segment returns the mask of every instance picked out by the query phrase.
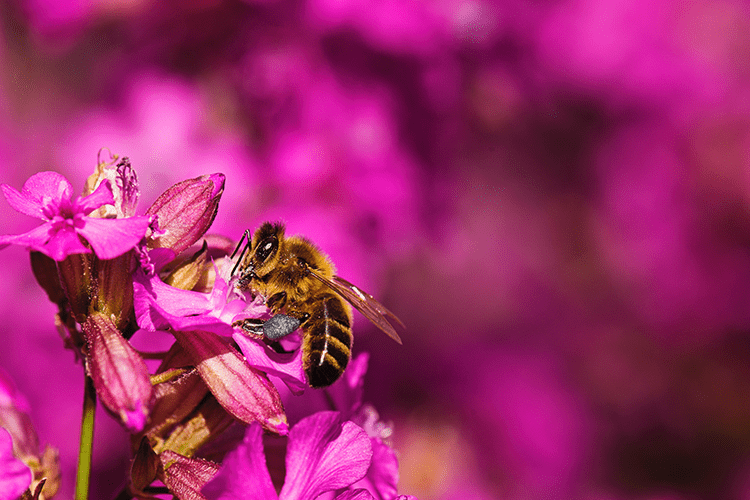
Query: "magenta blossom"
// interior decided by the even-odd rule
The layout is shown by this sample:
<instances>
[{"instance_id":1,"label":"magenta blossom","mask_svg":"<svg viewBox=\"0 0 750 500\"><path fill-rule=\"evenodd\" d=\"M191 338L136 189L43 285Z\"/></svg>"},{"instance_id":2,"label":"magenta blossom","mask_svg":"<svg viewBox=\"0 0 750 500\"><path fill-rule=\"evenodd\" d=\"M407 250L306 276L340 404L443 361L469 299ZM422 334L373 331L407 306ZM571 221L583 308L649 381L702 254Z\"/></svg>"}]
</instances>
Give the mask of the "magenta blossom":
<instances>
[{"instance_id":1,"label":"magenta blossom","mask_svg":"<svg viewBox=\"0 0 750 500\"><path fill-rule=\"evenodd\" d=\"M141 269L134 272L134 305L138 324L142 329L154 331L170 328L176 331L203 331L233 338L244 355L247 364L268 374L279 377L293 392L298 393L307 387L302 366L301 349L296 349L290 353L278 353L259 340L247 338L241 330L233 325L236 321L248 318L258 318L267 313L266 307L257 300L248 300L245 296L221 277L221 263L216 266L216 277L212 292L206 293L181 289L165 284L156 273L149 277ZM294 339L284 339L290 342Z\"/></svg>"},{"instance_id":2,"label":"magenta blossom","mask_svg":"<svg viewBox=\"0 0 750 500\"><path fill-rule=\"evenodd\" d=\"M28 466L14 456L12 439L10 433L3 428L0 428L0 498L7 499L19 498L30 486L32 479L32 472Z\"/></svg>"},{"instance_id":3,"label":"magenta blossom","mask_svg":"<svg viewBox=\"0 0 750 500\"><path fill-rule=\"evenodd\" d=\"M290 430L286 458L286 477L281 492L277 495L267 468L263 449L261 426L254 424L248 427L243 442L225 458L221 470L202 491L209 500L228 499L281 500L313 500L323 493L345 488L364 477L371 463L372 451L370 440L364 430L352 422L342 422L338 412L319 412L300 421ZM373 498L366 496L351 496L353 492L346 492L336 498Z\"/></svg>"},{"instance_id":4,"label":"magenta blossom","mask_svg":"<svg viewBox=\"0 0 750 500\"><path fill-rule=\"evenodd\" d=\"M105 179L89 196L72 198L72 187L68 180L59 173L47 171L35 174L28 179L20 192L4 183L0 187L9 204L16 210L25 214L42 219L44 223L31 231L18 235L0 236L0 248L13 244L21 245L29 249L41 252L57 261L63 261L68 255L92 252L82 243L80 236L86 240L100 259L111 259L123 254L135 246L146 233L150 219L144 216L115 219L87 217L90 213L102 206L115 203L110 182Z\"/></svg>"}]
</instances>

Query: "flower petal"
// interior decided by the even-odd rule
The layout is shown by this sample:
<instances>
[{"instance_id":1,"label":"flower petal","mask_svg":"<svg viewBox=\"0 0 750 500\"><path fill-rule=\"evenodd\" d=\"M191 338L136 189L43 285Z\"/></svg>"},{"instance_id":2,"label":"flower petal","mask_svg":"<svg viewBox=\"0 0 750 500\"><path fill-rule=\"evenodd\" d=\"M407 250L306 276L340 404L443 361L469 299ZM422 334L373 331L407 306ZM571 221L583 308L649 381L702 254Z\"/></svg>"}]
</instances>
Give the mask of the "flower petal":
<instances>
[{"instance_id":1,"label":"flower petal","mask_svg":"<svg viewBox=\"0 0 750 500\"><path fill-rule=\"evenodd\" d=\"M85 216L103 205L114 205L114 197L111 185L109 180L105 178L92 193L82 198L78 202L78 208Z\"/></svg>"},{"instance_id":2,"label":"flower petal","mask_svg":"<svg viewBox=\"0 0 750 500\"><path fill-rule=\"evenodd\" d=\"M302 360L302 349L297 349L292 353L278 353L261 342L250 339L236 332L232 337L239 347L249 365L259 369L267 374L279 377L294 393L298 394L304 391L307 387Z\"/></svg>"},{"instance_id":3,"label":"flower petal","mask_svg":"<svg viewBox=\"0 0 750 500\"><path fill-rule=\"evenodd\" d=\"M164 283L157 274L148 277L140 268L133 274L134 282L134 304L137 322L140 327L146 330L156 330L163 329L169 326L179 330L196 330L211 331L218 334L229 335L232 331L231 326L209 314L213 308L210 294L203 293L176 288Z\"/></svg>"},{"instance_id":4,"label":"flower petal","mask_svg":"<svg viewBox=\"0 0 750 500\"><path fill-rule=\"evenodd\" d=\"M44 208L56 208L65 202L68 202L72 196L72 186L68 180L62 175L56 172L50 171L44 171L33 175L25 182L21 192L22 196Z\"/></svg>"},{"instance_id":5,"label":"flower petal","mask_svg":"<svg viewBox=\"0 0 750 500\"><path fill-rule=\"evenodd\" d=\"M369 359L369 353L363 352L351 360L346 370L339 380L327 389L328 394L331 399L333 404L332 408L341 412L344 419L349 419L362 406L364 378L368 369Z\"/></svg>"},{"instance_id":6,"label":"flower petal","mask_svg":"<svg viewBox=\"0 0 750 500\"><path fill-rule=\"evenodd\" d=\"M219 472L203 489L202 493L210 500L248 499L257 500L279 500L277 496L268 471L262 441L262 427L258 424L253 422L247 429L242 443L225 457Z\"/></svg>"},{"instance_id":7,"label":"flower petal","mask_svg":"<svg viewBox=\"0 0 750 500\"><path fill-rule=\"evenodd\" d=\"M8 235L0 236L0 245L4 245L13 244L22 246L28 249L38 251L57 261L62 261L70 254L90 253L91 251L83 245L74 229L69 226L63 226L57 229L50 223L45 223L30 231L19 235Z\"/></svg>"},{"instance_id":8,"label":"flower petal","mask_svg":"<svg viewBox=\"0 0 750 500\"><path fill-rule=\"evenodd\" d=\"M1 184L0 188L9 204L13 208L17 211L30 216L46 220L46 218L43 212L41 203L35 199L31 199L18 191L14 188L6 184Z\"/></svg>"},{"instance_id":9,"label":"flower petal","mask_svg":"<svg viewBox=\"0 0 750 500\"><path fill-rule=\"evenodd\" d=\"M174 331L175 336L182 347L190 354L201 376L215 397L228 412L245 423L260 422L265 429L278 434L287 434L288 426L278 391L263 373L249 366L238 352L228 344L225 339L211 332L197 331L188 332Z\"/></svg>"},{"instance_id":10,"label":"flower petal","mask_svg":"<svg viewBox=\"0 0 750 500\"><path fill-rule=\"evenodd\" d=\"M395 451L386 444L376 438L371 438L371 442L373 451L372 463L365 477L353 485L354 487L365 488L371 492L377 494L377 498L388 499L397 497L398 471L398 460Z\"/></svg>"},{"instance_id":11,"label":"flower petal","mask_svg":"<svg viewBox=\"0 0 750 500\"><path fill-rule=\"evenodd\" d=\"M88 217L84 218L85 223L78 231L88 242L92 247L96 255L101 259L111 259L119 256L136 246L145 234L149 224L149 218L144 216L121 219L100 219Z\"/></svg>"},{"instance_id":12,"label":"flower petal","mask_svg":"<svg viewBox=\"0 0 750 500\"><path fill-rule=\"evenodd\" d=\"M319 412L302 420L290 430L286 461L287 473L285 483L281 491L280 500L311 500L325 492L347 487L364 477L371 463L372 451L370 440L365 431L352 422L346 421L342 425L339 412Z\"/></svg>"},{"instance_id":13,"label":"flower petal","mask_svg":"<svg viewBox=\"0 0 750 500\"><path fill-rule=\"evenodd\" d=\"M0 498L7 499L12 499L19 498L30 486L32 479L32 472L29 467L19 460L13 454L13 448L11 435L4 428L0 428Z\"/></svg>"}]
</instances>

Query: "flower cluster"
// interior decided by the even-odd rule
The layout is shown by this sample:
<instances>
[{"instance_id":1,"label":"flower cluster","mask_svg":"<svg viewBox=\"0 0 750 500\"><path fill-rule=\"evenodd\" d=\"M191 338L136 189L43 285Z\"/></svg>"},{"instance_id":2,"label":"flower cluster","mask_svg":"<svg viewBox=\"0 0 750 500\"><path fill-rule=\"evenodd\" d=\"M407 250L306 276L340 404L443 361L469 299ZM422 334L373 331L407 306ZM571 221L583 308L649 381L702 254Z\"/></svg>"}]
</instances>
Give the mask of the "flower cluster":
<instances>
[{"instance_id":1,"label":"flower cluster","mask_svg":"<svg viewBox=\"0 0 750 500\"><path fill-rule=\"evenodd\" d=\"M234 244L227 238L205 234L215 219L225 183L223 174L205 175L177 183L165 191L142 215L136 215L139 192L137 177L127 158L112 157L99 163L80 196L73 199L71 183L55 171L34 174L19 191L5 184L0 187L12 208L43 220L42 225L24 234L0 236L0 245L21 245L30 250L33 273L57 309L56 324L66 344L83 363L88 380L105 408L131 435L133 459L125 495L142 499L167 491L180 499L253 498L312 499L325 492L336 491L339 499L398 498L397 469L394 452L371 432L355 412L361 405L361 379L366 369L366 358L355 361L349 381L326 390L344 392L330 401L349 401L326 412L309 412L290 429L278 384L299 396L307 390L298 331L279 342L249 335L237 325L244 320L270 317L263 297L235 287L231 254ZM18 436L0 430L0 459L4 465L0 487L12 499L23 493L40 498L36 486L47 482L42 498L52 497L56 486L53 461L42 457L31 468L28 456L38 457L38 443L20 454ZM264 464L262 433L287 440L286 479L275 487ZM167 352L139 352L131 343L131 338L172 338Z\"/></svg>"}]
</instances>

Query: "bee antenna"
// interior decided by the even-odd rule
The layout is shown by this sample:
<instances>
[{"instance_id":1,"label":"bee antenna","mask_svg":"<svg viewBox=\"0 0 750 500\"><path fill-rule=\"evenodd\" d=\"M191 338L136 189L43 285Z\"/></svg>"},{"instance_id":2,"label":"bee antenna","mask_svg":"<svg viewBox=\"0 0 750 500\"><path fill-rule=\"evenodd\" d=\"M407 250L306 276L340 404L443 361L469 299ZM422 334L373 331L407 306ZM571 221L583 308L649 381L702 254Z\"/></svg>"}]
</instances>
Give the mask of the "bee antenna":
<instances>
[{"instance_id":1,"label":"bee antenna","mask_svg":"<svg viewBox=\"0 0 750 500\"><path fill-rule=\"evenodd\" d=\"M242 250L237 261L232 269L231 273L232 277L235 273L244 256L249 249L251 245L251 237L249 229L246 229L232 254L231 253L230 259L233 259L242 245L245 240L247 241Z\"/></svg>"}]
</instances>

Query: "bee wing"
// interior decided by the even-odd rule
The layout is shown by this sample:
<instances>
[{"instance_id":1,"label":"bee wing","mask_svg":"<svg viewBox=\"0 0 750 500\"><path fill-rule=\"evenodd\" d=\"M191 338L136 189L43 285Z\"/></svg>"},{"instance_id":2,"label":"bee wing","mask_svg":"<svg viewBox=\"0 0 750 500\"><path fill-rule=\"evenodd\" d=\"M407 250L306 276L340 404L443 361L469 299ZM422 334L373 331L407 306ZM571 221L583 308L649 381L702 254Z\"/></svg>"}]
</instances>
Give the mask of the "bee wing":
<instances>
[{"instance_id":1,"label":"bee wing","mask_svg":"<svg viewBox=\"0 0 750 500\"><path fill-rule=\"evenodd\" d=\"M395 341L402 345L401 339L393 327L388 321L385 316L391 317L394 321L396 321L403 329L404 325L399 318L380 303L372 296L346 280L337 276L329 279L319 274L314 270L310 268L310 273L317 279L332 289L344 298L368 319Z\"/></svg>"}]
</instances>

